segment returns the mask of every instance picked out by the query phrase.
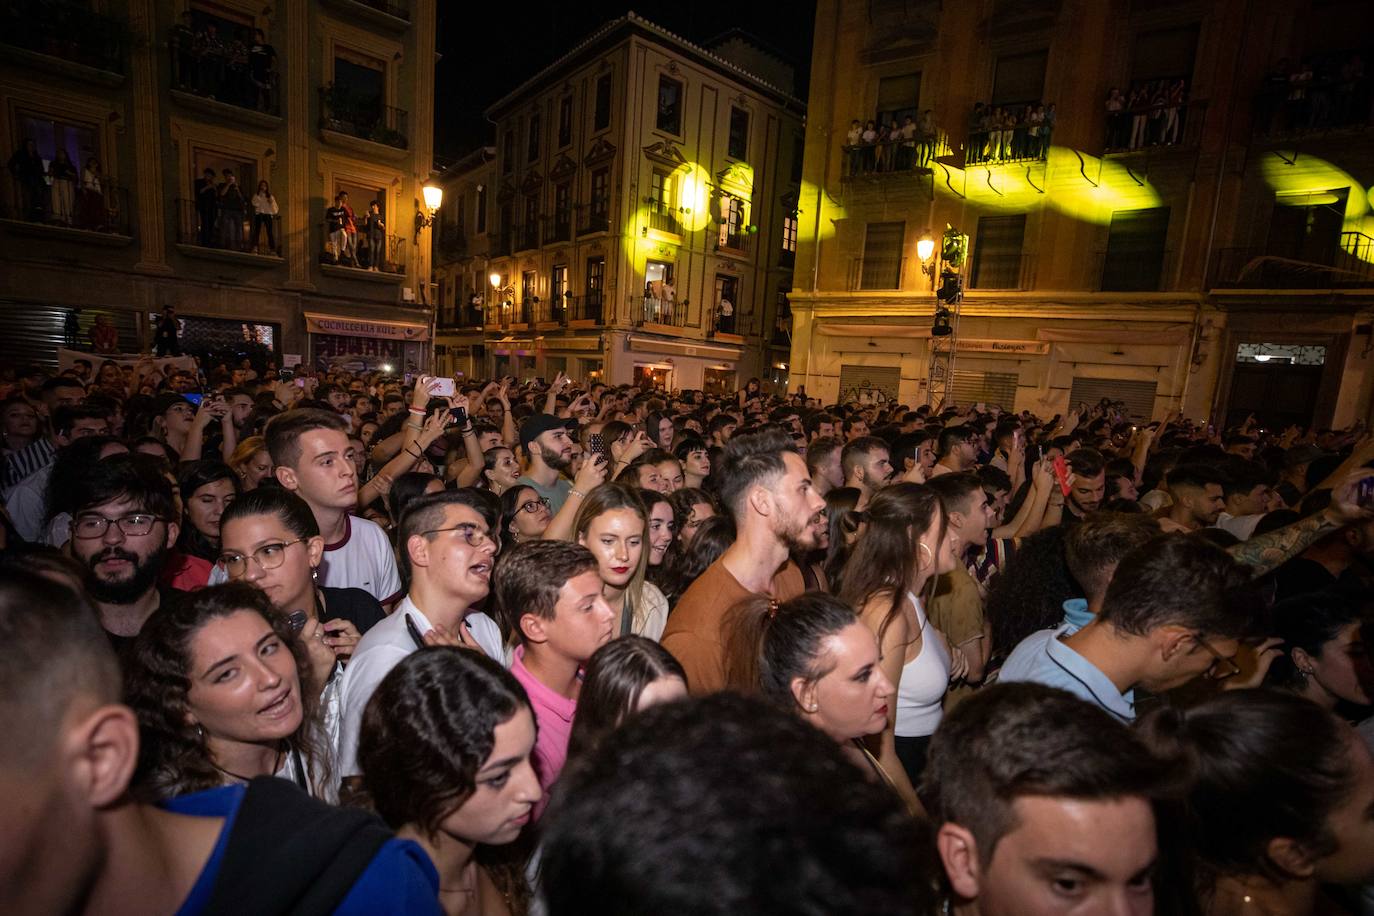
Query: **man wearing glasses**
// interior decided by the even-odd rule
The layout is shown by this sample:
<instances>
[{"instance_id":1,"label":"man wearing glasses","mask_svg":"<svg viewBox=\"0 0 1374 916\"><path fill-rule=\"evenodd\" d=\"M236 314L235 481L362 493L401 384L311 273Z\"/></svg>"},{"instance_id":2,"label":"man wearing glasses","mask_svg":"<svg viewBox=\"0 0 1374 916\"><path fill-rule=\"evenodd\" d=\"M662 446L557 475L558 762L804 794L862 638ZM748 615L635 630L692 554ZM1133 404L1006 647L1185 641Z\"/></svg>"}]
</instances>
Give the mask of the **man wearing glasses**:
<instances>
[{"instance_id":1,"label":"man wearing glasses","mask_svg":"<svg viewBox=\"0 0 1374 916\"><path fill-rule=\"evenodd\" d=\"M1135 687L1141 687L1155 695L1181 686L1201 675L1220 681L1240 672L1231 660L1253 624L1252 610L1236 593L1250 579L1250 571L1212 543L1188 535L1170 534L1155 538L1125 554L1111 578L1098 615L1074 632L1061 631L1024 650L1019 646L1001 670L1000 682L1029 681L1061 688L1101 707L1125 723L1135 720Z\"/></svg>"},{"instance_id":2,"label":"man wearing glasses","mask_svg":"<svg viewBox=\"0 0 1374 916\"><path fill-rule=\"evenodd\" d=\"M79 480L73 498L74 508L70 543L72 554L89 572L88 588L110 640L122 658L149 617L177 592L158 588L158 580L179 530L171 484L161 472L154 457L127 454L111 456L96 462Z\"/></svg>"},{"instance_id":3,"label":"man wearing glasses","mask_svg":"<svg viewBox=\"0 0 1374 916\"><path fill-rule=\"evenodd\" d=\"M486 518L479 510L479 497L471 491L457 490L426 495L412 502L403 516L397 539L402 566L410 583L409 591L389 616L371 628L358 643L341 682L341 700L338 771L342 778L358 776L357 750L364 709L373 693L386 674L417 648L431 644L462 644L504 663L501 632L494 619L472 609L488 595L497 542Z\"/></svg>"}]
</instances>

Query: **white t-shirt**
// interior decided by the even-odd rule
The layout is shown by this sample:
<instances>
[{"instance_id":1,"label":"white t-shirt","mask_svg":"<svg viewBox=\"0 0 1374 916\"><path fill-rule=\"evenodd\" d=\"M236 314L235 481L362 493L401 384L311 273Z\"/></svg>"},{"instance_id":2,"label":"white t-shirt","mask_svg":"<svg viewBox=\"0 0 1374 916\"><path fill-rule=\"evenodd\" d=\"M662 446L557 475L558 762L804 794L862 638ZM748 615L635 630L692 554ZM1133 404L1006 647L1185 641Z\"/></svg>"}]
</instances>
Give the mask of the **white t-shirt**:
<instances>
[{"instance_id":1,"label":"white t-shirt","mask_svg":"<svg viewBox=\"0 0 1374 916\"><path fill-rule=\"evenodd\" d=\"M394 611L364 634L345 669L340 688L340 703L337 762L339 778L358 775L360 771L357 761L358 744L364 711L375 689L392 669L418 648L406 625L405 617L408 613L421 635L434 627L408 596L401 600ZM504 664L501 634L495 621L482 612L466 614L465 622L476 642L489 657Z\"/></svg>"},{"instance_id":2,"label":"white t-shirt","mask_svg":"<svg viewBox=\"0 0 1374 916\"><path fill-rule=\"evenodd\" d=\"M335 544L326 544L319 572L319 584L331 588L359 588L370 593L382 604L393 602L401 595L402 587L393 548L383 529L372 521L350 516L345 519L346 527L343 540Z\"/></svg>"}]
</instances>

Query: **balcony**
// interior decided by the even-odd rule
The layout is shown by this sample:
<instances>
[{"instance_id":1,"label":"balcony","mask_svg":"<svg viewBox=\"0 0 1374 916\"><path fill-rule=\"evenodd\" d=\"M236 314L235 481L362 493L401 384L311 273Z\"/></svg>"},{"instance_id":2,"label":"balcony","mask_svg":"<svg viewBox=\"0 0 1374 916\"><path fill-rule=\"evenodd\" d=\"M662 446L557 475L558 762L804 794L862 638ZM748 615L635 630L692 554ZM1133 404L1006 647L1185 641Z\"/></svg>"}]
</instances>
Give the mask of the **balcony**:
<instances>
[{"instance_id":1,"label":"balcony","mask_svg":"<svg viewBox=\"0 0 1374 916\"><path fill-rule=\"evenodd\" d=\"M848 282L848 291L894 291L902 289L907 272L907 259L903 257L858 257L851 260Z\"/></svg>"},{"instance_id":2,"label":"balcony","mask_svg":"<svg viewBox=\"0 0 1374 916\"><path fill-rule=\"evenodd\" d=\"M589 321L600 326L603 322L603 296L599 291L571 298L568 308L568 321Z\"/></svg>"},{"instance_id":3,"label":"balcony","mask_svg":"<svg viewBox=\"0 0 1374 916\"><path fill-rule=\"evenodd\" d=\"M4 221L8 230L15 233L111 246L126 245L132 240L128 190L117 186L107 177L96 180L98 190L83 188L75 181L60 182L56 190L48 178L35 174L33 182L21 182L11 174L5 174L4 193L0 198L0 221Z\"/></svg>"},{"instance_id":4,"label":"balcony","mask_svg":"<svg viewBox=\"0 0 1374 916\"><path fill-rule=\"evenodd\" d=\"M280 215L257 217L248 210L227 211L197 208L196 201L179 199L175 202L178 214L177 235L178 249L187 255L241 263L278 264L283 262L278 245L281 239Z\"/></svg>"},{"instance_id":5,"label":"balcony","mask_svg":"<svg viewBox=\"0 0 1374 916\"><path fill-rule=\"evenodd\" d=\"M942 134L921 138L885 140L843 146L844 162L844 178L918 174L928 171L935 159L950 154L948 139Z\"/></svg>"},{"instance_id":6,"label":"balcony","mask_svg":"<svg viewBox=\"0 0 1374 916\"><path fill-rule=\"evenodd\" d=\"M999 121L996 112L981 118L968 134L965 155L965 165L990 165L1045 161L1050 147L1054 123L1004 113Z\"/></svg>"},{"instance_id":7,"label":"balcony","mask_svg":"<svg viewBox=\"0 0 1374 916\"><path fill-rule=\"evenodd\" d=\"M508 226L500 228L490 235L489 256L493 258L508 256L512 253L513 249L514 230Z\"/></svg>"},{"instance_id":8,"label":"balcony","mask_svg":"<svg viewBox=\"0 0 1374 916\"><path fill-rule=\"evenodd\" d=\"M328 275L387 283L393 283L403 278L406 271L405 259L408 241L405 237L379 234L371 236L363 225L359 225L358 230L351 233L336 229L331 232L329 223L322 225L325 249L320 256L321 270Z\"/></svg>"},{"instance_id":9,"label":"balcony","mask_svg":"<svg viewBox=\"0 0 1374 916\"><path fill-rule=\"evenodd\" d=\"M647 209L648 228L654 231L680 236L684 233L680 218L680 209L672 207L655 198L644 198Z\"/></svg>"},{"instance_id":10,"label":"balcony","mask_svg":"<svg viewBox=\"0 0 1374 916\"><path fill-rule=\"evenodd\" d=\"M1207 104L1205 99L1171 105L1161 100L1155 104L1106 114L1104 142L1104 153L1109 154L1127 154L1168 149L1194 149L1199 145L1206 114Z\"/></svg>"},{"instance_id":11,"label":"balcony","mask_svg":"<svg viewBox=\"0 0 1374 916\"><path fill-rule=\"evenodd\" d=\"M484 324L484 311L482 306L467 305L454 305L451 309L440 309L437 321L437 327L444 329L455 329L480 330Z\"/></svg>"},{"instance_id":12,"label":"balcony","mask_svg":"<svg viewBox=\"0 0 1374 916\"><path fill-rule=\"evenodd\" d=\"M408 150L408 113L402 109L384 105L374 101L353 99L346 87L332 86L319 88L320 116L320 128L327 135L355 139L400 151ZM402 153L391 153L387 158L400 158ZM362 152L370 152L365 147Z\"/></svg>"},{"instance_id":13,"label":"balcony","mask_svg":"<svg viewBox=\"0 0 1374 916\"><path fill-rule=\"evenodd\" d=\"M716 252L737 256L747 256L752 248L752 233L747 231L746 227L741 227L732 232L727 229L723 229L717 238L715 248Z\"/></svg>"},{"instance_id":14,"label":"balcony","mask_svg":"<svg viewBox=\"0 0 1374 916\"><path fill-rule=\"evenodd\" d=\"M273 128L280 123L279 76L275 69L275 60L265 54L255 55L238 43L231 44L205 32L192 33L188 28L179 27L172 30L168 40L172 96L182 104L223 117L237 118Z\"/></svg>"},{"instance_id":15,"label":"balcony","mask_svg":"<svg viewBox=\"0 0 1374 916\"><path fill-rule=\"evenodd\" d=\"M39 63L48 68L114 85L122 83L131 36L127 20L94 12L85 4L60 0L7 0L0 8L0 43L43 58Z\"/></svg>"},{"instance_id":16,"label":"balcony","mask_svg":"<svg viewBox=\"0 0 1374 916\"><path fill-rule=\"evenodd\" d=\"M637 324L652 324L680 328L688 327L688 307L686 303L671 299L649 296L639 298L638 307Z\"/></svg>"},{"instance_id":17,"label":"balcony","mask_svg":"<svg viewBox=\"0 0 1374 916\"><path fill-rule=\"evenodd\" d=\"M1033 289L1034 284L1035 255L1024 253L999 253L989 252L981 254L975 249L969 274L969 289L987 291L997 290L1008 291Z\"/></svg>"},{"instance_id":18,"label":"balcony","mask_svg":"<svg viewBox=\"0 0 1374 916\"><path fill-rule=\"evenodd\" d=\"M361 20L396 31L405 30L411 23L410 0L326 0L326 4L335 8L345 14L351 20Z\"/></svg>"},{"instance_id":19,"label":"balcony","mask_svg":"<svg viewBox=\"0 0 1374 916\"><path fill-rule=\"evenodd\" d=\"M506 329L510 328L509 305L503 302L489 303L484 307L485 327L492 329Z\"/></svg>"},{"instance_id":20,"label":"balcony","mask_svg":"<svg viewBox=\"0 0 1374 916\"><path fill-rule=\"evenodd\" d=\"M1315 77L1312 71L1272 74L1256 96L1253 126L1256 135L1276 140L1367 129L1374 123L1374 108L1370 105L1374 96L1374 76L1358 75L1359 69L1348 59L1343 61L1328 61Z\"/></svg>"},{"instance_id":21,"label":"balcony","mask_svg":"<svg viewBox=\"0 0 1374 916\"><path fill-rule=\"evenodd\" d=\"M572 235L572 223L570 211L560 214L555 214L552 220L546 226L544 233L544 243L548 244L571 241Z\"/></svg>"},{"instance_id":22,"label":"balcony","mask_svg":"<svg viewBox=\"0 0 1374 916\"><path fill-rule=\"evenodd\" d=\"M538 220L525 225L520 225L515 228L514 235L515 242L514 251L524 251L538 248L540 244Z\"/></svg>"},{"instance_id":23,"label":"balcony","mask_svg":"<svg viewBox=\"0 0 1374 916\"><path fill-rule=\"evenodd\" d=\"M581 236L597 232L604 232L609 230L609 221L608 202L604 201L595 202L589 207L583 208L579 215L577 234Z\"/></svg>"},{"instance_id":24,"label":"balcony","mask_svg":"<svg viewBox=\"0 0 1374 916\"><path fill-rule=\"evenodd\" d=\"M1310 262L1277 255L1264 248L1237 248L1221 249L1218 253L1217 267L1212 283L1213 288L1250 289L1349 289L1374 287L1374 238L1357 231L1341 232L1339 246Z\"/></svg>"}]
</instances>

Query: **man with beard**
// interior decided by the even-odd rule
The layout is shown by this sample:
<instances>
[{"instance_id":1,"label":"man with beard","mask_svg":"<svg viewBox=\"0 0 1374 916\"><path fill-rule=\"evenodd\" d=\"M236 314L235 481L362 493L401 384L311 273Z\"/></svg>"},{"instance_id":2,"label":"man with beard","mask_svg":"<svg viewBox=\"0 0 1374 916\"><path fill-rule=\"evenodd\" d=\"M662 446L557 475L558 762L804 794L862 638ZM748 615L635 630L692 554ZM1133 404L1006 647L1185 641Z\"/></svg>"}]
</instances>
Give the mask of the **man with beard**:
<instances>
[{"instance_id":1,"label":"man with beard","mask_svg":"<svg viewBox=\"0 0 1374 916\"><path fill-rule=\"evenodd\" d=\"M858 489L861 494L855 509L864 510L877 490L891 482L894 471L887 442L871 435L852 440L843 447L841 458L842 471L845 477L844 486Z\"/></svg>"},{"instance_id":2,"label":"man with beard","mask_svg":"<svg viewBox=\"0 0 1374 916\"><path fill-rule=\"evenodd\" d=\"M810 522L825 504L814 488L805 462L796 452L790 437L775 427L733 436L726 446L718 476L720 501L735 519L737 540L691 584L677 604L660 641L684 666L690 689L697 694L712 693L725 687L721 627L724 616L738 602L759 595L771 595L774 576L787 560L790 552L803 553L816 547L816 533Z\"/></svg>"},{"instance_id":3,"label":"man with beard","mask_svg":"<svg viewBox=\"0 0 1374 916\"><path fill-rule=\"evenodd\" d=\"M153 456L117 454L94 463L89 473L79 479L72 501L73 511L70 546L73 556L89 570L87 586L103 626L117 652L123 657L149 617L177 593L158 586L158 579L179 531L172 487Z\"/></svg>"},{"instance_id":4,"label":"man with beard","mask_svg":"<svg viewBox=\"0 0 1374 916\"><path fill-rule=\"evenodd\" d=\"M518 479L517 484L532 487L546 503L552 515L557 515L570 495L586 496L579 491L574 491L570 480L561 473L570 469L573 453L573 441L569 430L576 427L576 421L565 420L549 414L536 414L525 420L520 429L520 442L529 459L526 474Z\"/></svg>"},{"instance_id":5,"label":"man with beard","mask_svg":"<svg viewBox=\"0 0 1374 916\"><path fill-rule=\"evenodd\" d=\"M1189 533L1215 524L1226 505L1223 488L1224 475L1216 469L1200 464L1184 464L1176 467L1167 474L1166 481L1173 503L1159 518L1161 527L1166 533L1173 532Z\"/></svg>"}]
</instances>

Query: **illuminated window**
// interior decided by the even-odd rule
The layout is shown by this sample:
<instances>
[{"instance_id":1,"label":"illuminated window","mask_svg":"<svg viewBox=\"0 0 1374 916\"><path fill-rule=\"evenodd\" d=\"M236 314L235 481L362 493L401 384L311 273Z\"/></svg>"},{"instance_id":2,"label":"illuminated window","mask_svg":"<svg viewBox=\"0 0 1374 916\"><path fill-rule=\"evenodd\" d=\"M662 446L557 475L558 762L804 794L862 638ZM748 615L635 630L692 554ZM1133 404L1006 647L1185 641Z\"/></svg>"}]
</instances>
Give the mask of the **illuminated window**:
<instances>
[{"instance_id":1,"label":"illuminated window","mask_svg":"<svg viewBox=\"0 0 1374 916\"><path fill-rule=\"evenodd\" d=\"M661 76L658 87L656 128L673 134L681 134L682 101L683 87L682 82Z\"/></svg>"},{"instance_id":2,"label":"illuminated window","mask_svg":"<svg viewBox=\"0 0 1374 916\"><path fill-rule=\"evenodd\" d=\"M782 248L784 252L795 253L797 249L798 225L798 221L796 215L786 215L783 220L782 241Z\"/></svg>"},{"instance_id":3,"label":"illuminated window","mask_svg":"<svg viewBox=\"0 0 1374 916\"><path fill-rule=\"evenodd\" d=\"M748 112L732 107L730 115L727 155L736 159L746 159L748 155L748 139L750 118Z\"/></svg>"}]
</instances>

